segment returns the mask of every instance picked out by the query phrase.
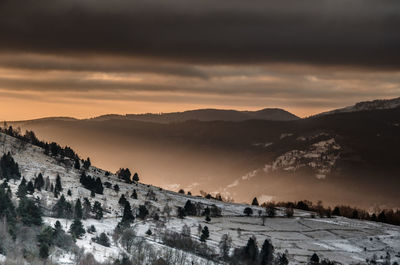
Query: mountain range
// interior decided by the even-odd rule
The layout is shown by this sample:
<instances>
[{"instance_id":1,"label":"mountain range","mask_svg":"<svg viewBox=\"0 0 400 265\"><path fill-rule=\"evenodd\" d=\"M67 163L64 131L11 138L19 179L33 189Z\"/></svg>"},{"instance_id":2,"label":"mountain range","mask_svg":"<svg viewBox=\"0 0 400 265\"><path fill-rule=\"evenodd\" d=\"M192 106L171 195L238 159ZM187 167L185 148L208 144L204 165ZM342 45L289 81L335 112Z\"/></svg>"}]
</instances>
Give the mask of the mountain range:
<instances>
[{"instance_id":1,"label":"mountain range","mask_svg":"<svg viewBox=\"0 0 400 265\"><path fill-rule=\"evenodd\" d=\"M51 118L9 123L14 126L32 130L42 139L70 146L85 156L89 156L95 164L114 172L120 167L133 167L141 173L143 181L176 190L183 189L195 192L205 191L233 198L237 201L247 201L256 196L264 200L291 200L306 199L314 201L321 200L329 204L342 203L365 207L399 207L398 187L400 171L397 154L400 149L400 117L399 98L396 99L357 103L353 106L302 119L283 110L268 109L252 112L225 110L198 110L174 113L130 115L107 115L90 119Z\"/></svg>"}]
</instances>

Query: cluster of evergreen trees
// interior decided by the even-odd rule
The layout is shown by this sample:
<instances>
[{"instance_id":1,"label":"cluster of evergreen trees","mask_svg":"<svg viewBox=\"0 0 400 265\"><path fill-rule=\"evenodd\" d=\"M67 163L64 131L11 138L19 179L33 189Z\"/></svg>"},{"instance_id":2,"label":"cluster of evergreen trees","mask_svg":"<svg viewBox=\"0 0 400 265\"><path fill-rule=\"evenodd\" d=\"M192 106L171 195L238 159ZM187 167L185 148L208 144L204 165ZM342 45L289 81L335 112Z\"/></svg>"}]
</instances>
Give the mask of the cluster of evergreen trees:
<instances>
[{"instance_id":1,"label":"cluster of evergreen trees","mask_svg":"<svg viewBox=\"0 0 400 265\"><path fill-rule=\"evenodd\" d=\"M274 256L274 248L271 242L267 238L264 242L261 248L261 251L259 251L256 238L254 237L250 237L245 247L235 249L233 255L230 259L233 264L259 265L287 265L289 262L285 253L279 253L275 259Z\"/></svg>"},{"instance_id":2,"label":"cluster of evergreen trees","mask_svg":"<svg viewBox=\"0 0 400 265\"><path fill-rule=\"evenodd\" d=\"M127 183L131 183L138 182L139 180L139 178L138 173L134 173L133 176L128 168L120 168L116 173L116 174L119 178L123 180Z\"/></svg>"},{"instance_id":3,"label":"cluster of evergreen trees","mask_svg":"<svg viewBox=\"0 0 400 265\"><path fill-rule=\"evenodd\" d=\"M221 216L221 209L216 206L215 204L211 205L207 205L204 209L204 205L200 203L194 203L190 200L187 200L183 208L182 207L178 207L178 218L182 218L186 216L200 216L217 217Z\"/></svg>"},{"instance_id":4,"label":"cluster of evergreen trees","mask_svg":"<svg viewBox=\"0 0 400 265\"><path fill-rule=\"evenodd\" d=\"M56 182L55 186L53 185L48 176L45 180L40 172L39 175L32 180L31 180L27 182L25 178L23 176L18 188L17 193L16 193L18 198L22 198L28 194L32 195L34 193L35 189L39 191L40 191L44 188L47 191L54 192L54 196L57 198L61 191L63 190L61 182L61 178L58 174L56 178Z\"/></svg>"},{"instance_id":5,"label":"cluster of evergreen trees","mask_svg":"<svg viewBox=\"0 0 400 265\"><path fill-rule=\"evenodd\" d=\"M11 179L20 179L21 175L19 169L18 163L15 162L9 151L8 153L3 155L0 160L0 179L6 179L7 181Z\"/></svg>"},{"instance_id":6,"label":"cluster of evergreen trees","mask_svg":"<svg viewBox=\"0 0 400 265\"><path fill-rule=\"evenodd\" d=\"M59 156L63 157L67 157L74 160L79 158L76 152L71 148L67 146L63 147L54 142L49 143L42 141L38 139L33 131L27 130L23 136L19 129L15 129L11 126L7 127L6 123L3 128L0 128L0 132L4 133L11 136L23 141L40 147L45 150L45 154L54 156L55 157Z\"/></svg>"},{"instance_id":7,"label":"cluster of evergreen trees","mask_svg":"<svg viewBox=\"0 0 400 265\"><path fill-rule=\"evenodd\" d=\"M17 220L28 226L34 225L38 226L42 224L42 214L39 202L31 200L26 197L21 197L17 208L12 201L12 195L11 190L7 182L3 182L0 186L0 219L6 218L9 225L9 231L12 235L14 233L14 229L17 222Z\"/></svg>"},{"instance_id":8,"label":"cluster of evergreen trees","mask_svg":"<svg viewBox=\"0 0 400 265\"><path fill-rule=\"evenodd\" d=\"M96 178L86 175L85 171L84 173L83 171L80 177L80 183L87 189L95 193L99 194L103 194L104 188L102 184L101 179L98 177Z\"/></svg>"},{"instance_id":9,"label":"cluster of evergreen trees","mask_svg":"<svg viewBox=\"0 0 400 265\"><path fill-rule=\"evenodd\" d=\"M362 209L357 208L349 206L339 205L341 206L334 206L333 210L329 207L324 207L320 200L316 205L309 201L305 200L304 201L292 202L288 202L270 203L270 205L303 210L316 212L320 217L342 216L347 218L374 221L396 225L400 225L400 210L386 209L378 211L380 212L370 214L370 213Z\"/></svg>"}]
</instances>

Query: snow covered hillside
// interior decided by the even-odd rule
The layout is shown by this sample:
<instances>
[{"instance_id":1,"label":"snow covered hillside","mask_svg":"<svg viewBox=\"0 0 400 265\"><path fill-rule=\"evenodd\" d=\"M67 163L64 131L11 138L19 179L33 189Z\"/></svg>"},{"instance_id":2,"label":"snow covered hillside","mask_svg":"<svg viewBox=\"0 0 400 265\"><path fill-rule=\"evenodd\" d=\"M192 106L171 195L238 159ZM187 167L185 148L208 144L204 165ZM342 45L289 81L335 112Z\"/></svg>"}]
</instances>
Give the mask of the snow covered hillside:
<instances>
[{"instance_id":1,"label":"snow covered hillside","mask_svg":"<svg viewBox=\"0 0 400 265\"><path fill-rule=\"evenodd\" d=\"M377 110L382 109L390 109L399 108L400 106L400 97L398 98L391 99L385 100L375 100L371 101L359 102L354 105L343 108L317 114L316 116L326 115L338 113L354 112L359 111Z\"/></svg>"},{"instance_id":2,"label":"snow covered hillside","mask_svg":"<svg viewBox=\"0 0 400 265\"><path fill-rule=\"evenodd\" d=\"M231 203L169 191L154 186L137 183L127 183L113 174L92 166L85 170L86 175L101 179L102 184L108 183L109 188L105 185L103 194L94 194L79 183L83 169L74 169L74 161L67 158L60 159L45 155L43 149L4 134L0 134L0 155L10 153L19 166L21 174L27 181L34 179L40 173L54 184L59 174L62 185L62 193L56 197L54 193L43 189L27 196L38 199L45 215L43 219L44 223L53 227L59 221L63 230L68 231L73 221L72 216L65 218L55 218L51 211L62 195L74 206L77 199L83 201L86 197L92 205L96 202L100 202L103 209L103 219L88 218L81 221L87 233L76 239L76 244L85 253L92 253L96 261L111 264L116 260L127 256L138 264L151 264L150 256L161 258L169 264L233 264L220 258L220 241L226 234L233 240L229 248L230 254L234 254L234 249L245 246L250 237L254 236L260 249L266 239L271 241L275 249L275 254L285 253L290 264L306 264L314 253L323 258L343 264L366 264L366 260L374 257L382 263L389 253L392 262L400 262L400 227L381 223L349 219L341 217L323 218L317 217L311 212L295 210L292 217L286 217L286 208L277 208L275 217L266 217L266 209L262 207ZM288 155L278 158L271 166L272 170L278 167L295 167L298 160L307 159L310 154L327 156L325 164L315 165L321 174L325 174L336 158L334 154L328 154L327 150L340 148L332 139L314 145L309 153L290 154L291 160L286 159ZM129 249L123 237L115 237L115 229L122 219L124 208L120 202L122 194L130 204L134 216L140 215L139 208L144 205L148 211L145 218L137 218L130 225L133 234L133 246ZM182 233L199 243L198 247L205 246L215 251L206 256L184 248L179 248L166 243L165 235L172 232ZM77 264L83 253L70 252L59 248L52 248L49 259L56 264ZM209 221L200 213L179 218L180 212L189 199L202 212L211 209ZM99 237L104 232L110 240L110 246L105 246L97 243L91 239ZM10 179L9 184L13 195L17 193L20 180ZM202 231L207 225L210 236L201 244ZM9 257L0 252L0 265ZM248 206L252 211L247 217L244 213ZM137 192L137 199L131 197L133 190ZM116 184L120 189L114 189Z\"/></svg>"}]
</instances>

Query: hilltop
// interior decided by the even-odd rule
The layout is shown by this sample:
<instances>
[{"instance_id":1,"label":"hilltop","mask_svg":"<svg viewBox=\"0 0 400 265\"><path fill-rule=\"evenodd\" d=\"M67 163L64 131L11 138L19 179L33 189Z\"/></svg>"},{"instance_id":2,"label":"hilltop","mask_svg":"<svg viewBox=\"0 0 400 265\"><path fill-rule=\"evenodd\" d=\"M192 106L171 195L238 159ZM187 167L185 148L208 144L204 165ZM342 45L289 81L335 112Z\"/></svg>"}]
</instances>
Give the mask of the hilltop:
<instances>
[{"instance_id":1,"label":"hilltop","mask_svg":"<svg viewBox=\"0 0 400 265\"><path fill-rule=\"evenodd\" d=\"M80 160L80 170L75 167L76 160L66 157L46 155L43 149L7 135L1 134L0 150L2 154L10 154L17 163L21 174L28 182L38 178L39 173L52 184L56 184L57 175L63 188L55 198L55 192L35 189L33 193L26 196L41 206L43 214L43 225L53 226L59 220L62 230L68 231L73 221L73 214L60 219L54 212L54 207L62 196L74 206L78 198L82 202L87 198L91 205L100 202L103 212L103 217L97 220L92 214L82 220L86 233L76 240L76 248L64 248L52 245L49 251L50 259L56 264L77 264L80 259L90 259L86 254L91 253L98 262L112 263L125 256L141 265L161 257L169 264L234 264L234 261L225 261L219 257L219 249L221 238L226 234L231 238L230 253L245 246L252 236L259 243L258 248L267 238L275 248L275 257L280 257L284 254L291 264L305 264L315 252L321 258L332 260L343 264L362 263L376 255L377 259L384 257L389 253L393 261L399 261L400 241L400 227L369 221L354 220L342 217L322 218L313 212L295 209L293 215L287 215L288 209L281 207L274 208L274 217L268 217L266 208L258 206L225 202L219 200L169 191L150 185L146 185L139 182L125 181L118 176L90 165L85 170ZM131 206L135 221L129 224L119 237L116 228L122 219L124 208L120 202L122 194ZM99 178L104 187L101 194L91 192L80 183L83 172L94 179ZM15 197L21 180L11 178L8 182L15 205L20 200ZM122 238L125 231L132 231L132 245L128 252ZM1 247L2 251L0 258L4 260L17 252L7 248L4 240ZM189 200L195 207L194 213L187 214L183 219L179 217ZM96 238L105 233L109 240L109 247L96 243ZM209 230L209 237L204 244L200 242L202 228L207 226ZM29 247L32 256L36 247L26 243L21 243L20 248ZM187 240L189 236L192 247L182 246L178 241ZM141 219L139 209L144 206L148 213ZM249 206L253 213L246 217L243 211ZM210 220L205 220L205 209L210 209L208 213ZM130 197L134 189L138 199ZM32 233L28 228L24 228L27 234ZM6 231L0 229L4 238ZM17 240L22 235L17 232ZM117 184L119 189L114 189ZM93 224L95 231L91 228ZM183 232L185 236L181 238Z\"/></svg>"}]
</instances>

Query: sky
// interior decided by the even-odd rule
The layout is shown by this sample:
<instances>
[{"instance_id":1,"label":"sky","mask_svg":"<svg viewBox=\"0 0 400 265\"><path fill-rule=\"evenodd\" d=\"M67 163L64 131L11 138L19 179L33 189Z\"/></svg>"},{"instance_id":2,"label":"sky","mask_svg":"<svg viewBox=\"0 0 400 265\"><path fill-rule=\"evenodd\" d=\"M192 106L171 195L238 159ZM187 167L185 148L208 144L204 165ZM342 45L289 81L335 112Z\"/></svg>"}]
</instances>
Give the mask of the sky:
<instances>
[{"instance_id":1,"label":"sky","mask_svg":"<svg viewBox=\"0 0 400 265\"><path fill-rule=\"evenodd\" d=\"M200 108L215 108L253 110L269 107L283 108L299 116L304 117L320 112L353 104L360 101L400 96L400 1L394 0L211 0L0 0L0 120L20 120L51 116L69 116L85 118L111 113L134 113L179 111Z\"/></svg>"}]
</instances>

